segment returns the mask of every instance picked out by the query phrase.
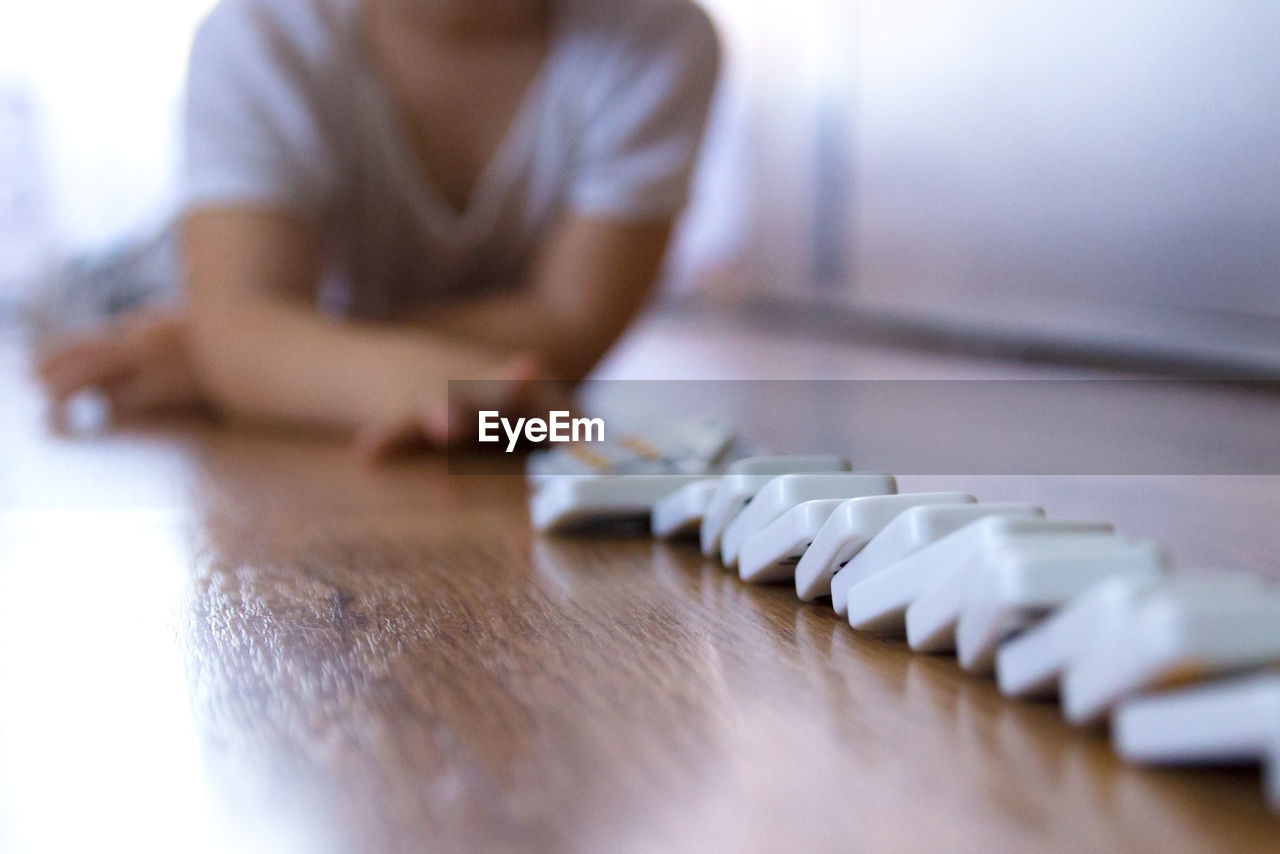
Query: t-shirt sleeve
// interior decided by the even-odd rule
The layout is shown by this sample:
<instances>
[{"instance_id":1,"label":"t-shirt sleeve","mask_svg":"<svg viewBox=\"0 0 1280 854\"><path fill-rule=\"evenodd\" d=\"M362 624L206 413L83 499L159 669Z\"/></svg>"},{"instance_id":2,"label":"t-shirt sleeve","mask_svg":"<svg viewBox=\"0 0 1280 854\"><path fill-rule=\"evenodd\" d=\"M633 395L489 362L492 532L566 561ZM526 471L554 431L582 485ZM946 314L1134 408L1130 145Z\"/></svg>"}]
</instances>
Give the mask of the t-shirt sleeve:
<instances>
[{"instance_id":1,"label":"t-shirt sleeve","mask_svg":"<svg viewBox=\"0 0 1280 854\"><path fill-rule=\"evenodd\" d=\"M685 205L718 76L721 49L714 27L704 11L690 2L647 4L644 14L627 28L626 44L604 63L603 73L589 89L568 202L574 212L628 219L657 219L674 215Z\"/></svg>"},{"instance_id":2,"label":"t-shirt sleeve","mask_svg":"<svg viewBox=\"0 0 1280 854\"><path fill-rule=\"evenodd\" d=\"M248 0L223 0L202 23L194 39L189 64L184 113L184 149L182 201L187 209L227 203L254 203L284 207L303 213L314 213L323 203L332 182L331 158L325 149L318 113L314 65L293 33L288 36L267 5Z\"/></svg>"}]
</instances>

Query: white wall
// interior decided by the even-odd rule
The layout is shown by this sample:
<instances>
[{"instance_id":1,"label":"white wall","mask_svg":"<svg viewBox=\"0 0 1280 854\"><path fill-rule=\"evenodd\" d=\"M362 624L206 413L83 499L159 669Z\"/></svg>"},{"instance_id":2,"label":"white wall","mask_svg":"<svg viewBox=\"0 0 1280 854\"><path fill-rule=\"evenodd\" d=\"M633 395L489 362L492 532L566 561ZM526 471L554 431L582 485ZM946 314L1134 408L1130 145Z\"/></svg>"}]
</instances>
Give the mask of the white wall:
<instances>
[{"instance_id":1,"label":"white wall","mask_svg":"<svg viewBox=\"0 0 1280 854\"><path fill-rule=\"evenodd\" d=\"M768 2L715 4L735 38L749 95L742 120L748 151L738 170L752 200L741 289L811 304L833 302L873 313L963 330L1244 357L1280 365L1280 146L1280 7L1263 0L873 0Z\"/></svg>"},{"instance_id":2,"label":"white wall","mask_svg":"<svg viewBox=\"0 0 1280 854\"><path fill-rule=\"evenodd\" d=\"M64 246L102 243L158 217L168 199L176 149L176 109L191 32L214 0L0 0L0 287L47 252Z\"/></svg>"}]
</instances>

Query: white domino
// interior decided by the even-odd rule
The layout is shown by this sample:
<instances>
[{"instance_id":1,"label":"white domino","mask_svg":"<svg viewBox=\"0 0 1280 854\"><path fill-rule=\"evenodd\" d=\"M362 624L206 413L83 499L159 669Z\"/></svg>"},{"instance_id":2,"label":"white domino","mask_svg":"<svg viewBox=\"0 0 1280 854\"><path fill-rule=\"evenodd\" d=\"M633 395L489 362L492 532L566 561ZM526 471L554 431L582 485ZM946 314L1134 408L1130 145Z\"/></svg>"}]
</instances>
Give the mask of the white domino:
<instances>
[{"instance_id":1,"label":"white domino","mask_svg":"<svg viewBox=\"0 0 1280 854\"><path fill-rule=\"evenodd\" d=\"M939 492L876 496L849 501L835 512L802 557L795 570L795 584L798 597L804 601L812 601L831 594L832 578L899 514L913 507L934 504L976 503L976 498L965 493Z\"/></svg>"},{"instance_id":2,"label":"white domino","mask_svg":"<svg viewBox=\"0 0 1280 854\"><path fill-rule=\"evenodd\" d=\"M1280 672L1269 671L1127 700L1117 707L1112 717L1112 740L1117 753L1128 762L1158 765L1185 765L1263 762L1266 767L1265 778L1272 810L1280 811Z\"/></svg>"},{"instance_id":3,"label":"white domino","mask_svg":"<svg viewBox=\"0 0 1280 854\"><path fill-rule=\"evenodd\" d=\"M918 505L908 508L894 518L860 551L850 559L831 581L832 605L841 617L847 617L847 595L850 587L971 522L987 516L1010 516L1043 517L1044 511L1035 505L1006 503L983 504L968 502Z\"/></svg>"},{"instance_id":4,"label":"white domino","mask_svg":"<svg viewBox=\"0 0 1280 854\"><path fill-rule=\"evenodd\" d=\"M1146 764L1180 764L1254 762L1267 759L1275 745L1280 743L1280 672L1264 672L1131 699L1117 706L1112 719L1112 738L1117 753L1127 761Z\"/></svg>"},{"instance_id":5,"label":"white domino","mask_svg":"<svg viewBox=\"0 0 1280 854\"><path fill-rule=\"evenodd\" d=\"M655 502L702 477L697 475L609 475L599 476L559 475L549 480L531 497L530 508L533 527L539 532L561 532L584 529L592 526L630 522L649 522Z\"/></svg>"},{"instance_id":6,"label":"white domino","mask_svg":"<svg viewBox=\"0 0 1280 854\"><path fill-rule=\"evenodd\" d=\"M832 455L753 457L739 460L729 465L706 511L700 530L700 544L704 557L713 558L718 556L724 531L731 521L763 486L775 477L789 473L846 472L852 469L848 459Z\"/></svg>"},{"instance_id":7,"label":"white domino","mask_svg":"<svg viewBox=\"0 0 1280 854\"><path fill-rule=\"evenodd\" d=\"M1096 625L1084 648L1068 662L1061 681L1062 708L1069 722L1082 725L1101 721L1115 704L1136 694L1211 675L1280 662L1280 592L1270 587L1260 589L1247 585L1166 585L1161 585L1127 603L1107 620Z\"/></svg>"},{"instance_id":8,"label":"white domino","mask_svg":"<svg viewBox=\"0 0 1280 854\"><path fill-rule=\"evenodd\" d=\"M1072 659L1084 653L1101 626L1107 625L1132 609L1139 598L1158 587L1181 591L1179 595L1194 596L1198 590L1209 596L1221 595L1223 586L1232 586L1265 595L1266 585L1259 577L1241 572L1216 572L1172 577L1114 577L1103 580L1078 596L1037 625L1003 644L997 652L996 665L998 682L1001 692L1010 697L1050 697L1058 695L1060 677Z\"/></svg>"},{"instance_id":9,"label":"white domino","mask_svg":"<svg viewBox=\"0 0 1280 854\"><path fill-rule=\"evenodd\" d=\"M962 668L971 672L988 673L993 669L997 647L1003 639L1021 630L1108 577L1122 577L1151 582L1162 577L1167 569L1166 557L1152 544L1131 542L1118 538L1081 538L1080 544L1052 545L1034 540L1000 552L984 564L978 577L969 584L956 625L956 655Z\"/></svg>"},{"instance_id":10,"label":"white domino","mask_svg":"<svg viewBox=\"0 0 1280 854\"><path fill-rule=\"evenodd\" d=\"M1031 629L1003 644L997 652L996 664L999 689L1005 696L1026 698L1056 696L1060 677L1071 656L1083 648L1097 625L1112 617L1136 597L1160 583L1160 578L1120 576L1103 580Z\"/></svg>"},{"instance_id":11,"label":"white domino","mask_svg":"<svg viewBox=\"0 0 1280 854\"><path fill-rule=\"evenodd\" d=\"M942 653L956 650L958 622L976 588L985 583L986 577L1006 563L1035 562L1034 551L1042 554L1041 561L1055 562L1058 567L1088 566L1088 557L1094 548L1105 549L1111 545L1124 546L1128 542L1107 531L1086 532L1030 537L1014 537L988 542L974 552L963 571L950 573L919 595L908 608L905 616L907 643L916 652ZM1073 592L1082 592L1083 586Z\"/></svg>"},{"instance_id":12,"label":"white domino","mask_svg":"<svg viewBox=\"0 0 1280 854\"><path fill-rule=\"evenodd\" d=\"M646 524L659 539L697 536L703 554L737 570L745 582L793 581L798 597L808 602L827 595L853 628L881 634L905 634L912 649L928 653L955 649L961 667L972 672L996 671L1001 692L1012 697L1059 695L1064 716L1077 726L1111 719L1115 749L1127 761L1148 764L1264 762L1271 806L1280 813L1280 588L1251 575L1169 576L1166 558L1155 546L1119 538L1108 524L1044 519L1043 509L1029 504L981 504L964 492L899 494L892 475L851 472L850 460L832 455L742 457L760 452L714 421L687 421L642 434L622 434L589 448L573 447L530 456L527 469L533 528L557 534L625 523ZM1183 683L1209 677L1217 681L1188 688Z\"/></svg>"},{"instance_id":13,"label":"white domino","mask_svg":"<svg viewBox=\"0 0 1280 854\"><path fill-rule=\"evenodd\" d=\"M809 473L805 474L788 474L777 476L764 485L751 500L727 525L722 536L721 559L726 568L737 567L739 551L744 543L794 506L806 501L826 499L849 499L870 496L882 496L896 491L896 480L890 475L866 473Z\"/></svg>"},{"instance_id":14,"label":"white domino","mask_svg":"<svg viewBox=\"0 0 1280 854\"><path fill-rule=\"evenodd\" d=\"M793 575L795 562L830 516L845 500L837 498L807 501L793 507L745 542L740 551L738 563L739 576L745 581L755 583L766 583L785 580Z\"/></svg>"},{"instance_id":15,"label":"white domino","mask_svg":"<svg viewBox=\"0 0 1280 854\"><path fill-rule=\"evenodd\" d=\"M713 477L690 483L654 503L651 520L651 528L655 537L663 539L674 539L696 536L712 499L719 487L720 478Z\"/></svg>"},{"instance_id":16,"label":"white domino","mask_svg":"<svg viewBox=\"0 0 1280 854\"><path fill-rule=\"evenodd\" d=\"M932 587L952 575L961 575L970 570L990 546L1021 537L1044 536L1106 535L1112 532L1111 526L1101 523L1047 519L1030 516L1003 515L980 518L922 548L851 587L847 596L848 620L854 628L879 634L900 635L904 631L906 610L915 600Z\"/></svg>"}]
</instances>

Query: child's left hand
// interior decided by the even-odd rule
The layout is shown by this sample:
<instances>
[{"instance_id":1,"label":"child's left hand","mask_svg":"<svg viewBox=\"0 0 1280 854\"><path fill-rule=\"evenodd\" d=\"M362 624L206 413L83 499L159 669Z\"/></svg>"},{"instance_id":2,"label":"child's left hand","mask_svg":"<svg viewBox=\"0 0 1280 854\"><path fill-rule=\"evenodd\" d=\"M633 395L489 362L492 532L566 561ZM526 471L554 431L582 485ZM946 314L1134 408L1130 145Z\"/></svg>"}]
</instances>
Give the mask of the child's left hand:
<instances>
[{"instance_id":1,"label":"child's left hand","mask_svg":"<svg viewBox=\"0 0 1280 854\"><path fill-rule=\"evenodd\" d=\"M439 394L426 393L413 409L394 419L370 422L357 431L352 444L353 451L363 460L376 463L404 450L423 445L440 448L465 441L467 425L475 425L478 411L491 409L512 412L532 411L552 386L545 378L537 359L528 354L518 354L506 359L482 376L482 381L471 384L477 399L451 400L446 392ZM447 380L441 386L447 388Z\"/></svg>"}]
</instances>

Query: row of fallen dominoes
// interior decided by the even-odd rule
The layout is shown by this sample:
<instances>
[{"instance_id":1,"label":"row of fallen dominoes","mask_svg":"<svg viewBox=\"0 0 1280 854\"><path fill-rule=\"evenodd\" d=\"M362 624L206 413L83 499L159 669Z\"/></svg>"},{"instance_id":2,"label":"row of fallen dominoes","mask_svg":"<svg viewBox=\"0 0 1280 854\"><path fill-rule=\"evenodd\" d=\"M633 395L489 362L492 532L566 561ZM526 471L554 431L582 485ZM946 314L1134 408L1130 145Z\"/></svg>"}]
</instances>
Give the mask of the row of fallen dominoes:
<instances>
[{"instance_id":1,"label":"row of fallen dominoes","mask_svg":"<svg viewBox=\"0 0 1280 854\"><path fill-rule=\"evenodd\" d=\"M740 456L725 454L734 442L727 432L700 425L663 444L628 438L612 458L565 449L530 459L531 513L537 531L566 534L626 522L647 524L659 538L700 540L702 552L752 583L792 582L803 602L826 600L858 631L902 637L918 652L954 652L963 669L996 677L1001 692L1012 698L1059 696L1064 717L1077 726L1109 721L1115 749L1128 761L1155 764L1265 762L1272 806L1280 811L1280 670L1280 589L1246 573L1174 573L1158 546L1125 538L1106 523L1046 518L1043 509L1029 504L985 503L965 493L899 493L891 475L853 472L848 460L832 456Z\"/></svg>"}]
</instances>

